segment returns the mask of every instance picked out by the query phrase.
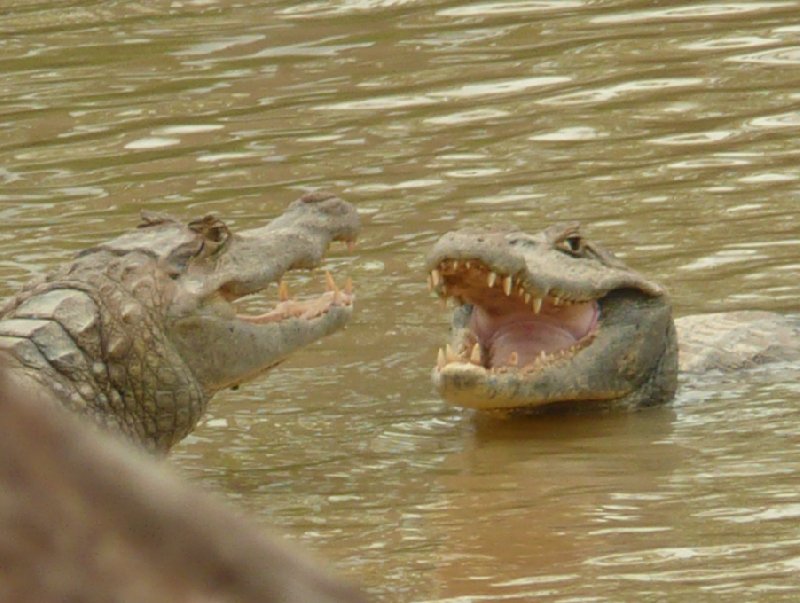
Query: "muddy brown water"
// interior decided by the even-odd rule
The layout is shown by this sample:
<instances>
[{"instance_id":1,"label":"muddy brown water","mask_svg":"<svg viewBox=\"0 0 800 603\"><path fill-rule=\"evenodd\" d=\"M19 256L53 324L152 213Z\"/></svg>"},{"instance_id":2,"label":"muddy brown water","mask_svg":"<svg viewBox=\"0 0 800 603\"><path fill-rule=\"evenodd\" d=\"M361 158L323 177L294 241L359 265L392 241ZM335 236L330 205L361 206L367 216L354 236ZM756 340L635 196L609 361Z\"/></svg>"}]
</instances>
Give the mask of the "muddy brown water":
<instances>
[{"instance_id":1,"label":"muddy brown water","mask_svg":"<svg viewBox=\"0 0 800 603\"><path fill-rule=\"evenodd\" d=\"M326 264L339 278L354 277L358 310L349 329L307 349L267 378L215 398L204 424L173 453L179 471L328 559L339 571L362 582L378 601L795 601L800 594L800 393L797 367L777 366L750 374L686 381L674 405L636 414L492 423L443 405L430 390L429 371L446 331L447 314L426 292L422 257L437 236L455 227L503 222L534 231L554 221L580 220L591 235L670 288L678 314L751 308L796 312L800 295L800 2L699 2L319 0L309 2L8 0L0 3L0 293L6 294L77 250L128 228L143 208L189 217L215 211L235 227L271 216L304 190L330 188L360 206L367 225L355 254L336 248ZM290 279L297 293L323 288L320 272Z\"/></svg>"}]
</instances>

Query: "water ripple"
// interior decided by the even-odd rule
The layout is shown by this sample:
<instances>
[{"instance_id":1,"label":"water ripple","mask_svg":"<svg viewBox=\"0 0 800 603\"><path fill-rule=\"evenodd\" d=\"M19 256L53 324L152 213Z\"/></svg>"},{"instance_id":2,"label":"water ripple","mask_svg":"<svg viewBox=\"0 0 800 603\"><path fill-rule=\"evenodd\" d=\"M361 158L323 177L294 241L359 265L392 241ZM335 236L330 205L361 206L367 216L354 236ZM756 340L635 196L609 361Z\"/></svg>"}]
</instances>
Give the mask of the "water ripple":
<instances>
[{"instance_id":1,"label":"water ripple","mask_svg":"<svg viewBox=\"0 0 800 603\"><path fill-rule=\"evenodd\" d=\"M483 2L471 3L467 6L459 6L437 10L436 14L440 16L457 17L512 15L525 15L531 13L539 13L547 11L558 11L578 8L587 4L586 0L530 0L502 1L498 0L493 2Z\"/></svg>"},{"instance_id":2,"label":"water ripple","mask_svg":"<svg viewBox=\"0 0 800 603\"><path fill-rule=\"evenodd\" d=\"M606 24L643 23L656 21L706 19L710 17L726 17L749 14L779 8L791 8L797 5L793 2L768 2L713 3L684 6L673 6L665 8L640 10L635 10L621 14L605 15L591 18L593 23Z\"/></svg>"},{"instance_id":3,"label":"water ripple","mask_svg":"<svg viewBox=\"0 0 800 603\"><path fill-rule=\"evenodd\" d=\"M566 82L571 78L561 76L541 76L489 81L473 84L465 84L452 88L439 91L412 95L391 95L375 96L368 99L348 101L318 106L316 110L360 110L393 109L446 103L455 100L515 94L535 88L545 87Z\"/></svg>"}]
</instances>

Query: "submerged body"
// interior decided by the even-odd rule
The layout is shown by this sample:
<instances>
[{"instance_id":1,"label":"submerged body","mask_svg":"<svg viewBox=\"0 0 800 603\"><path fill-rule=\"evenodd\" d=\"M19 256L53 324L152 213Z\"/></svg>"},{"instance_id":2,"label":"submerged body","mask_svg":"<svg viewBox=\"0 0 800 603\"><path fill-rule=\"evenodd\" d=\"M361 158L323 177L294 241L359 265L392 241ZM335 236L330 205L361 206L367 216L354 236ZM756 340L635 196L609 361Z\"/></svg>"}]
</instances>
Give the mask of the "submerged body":
<instances>
[{"instance_id":1,"label":"submerged body","mask_svg":"<svg viewBox=\"0 0 800 603\"><path fill-rule=\"evenodd\" d=\"M465 230L446 234L437 243L428 258L429 285L439 296L456 300L451 341L439 354L432 381L442 397L454 405L501 412L535 412L558 409L581 410L641 407L671 401L677 388L680 343L680 370L695 371L741 367L770 360L800 358L800 321L768 313L746 312L679 319L676 326L665 289L625 265L611 253L582 236L577 225L556 225L536 234Z\"/></svg>"},{"instance_id":2,"label":"submerged body","mask_svg":"<svg viewBox=\"0 0 800 603\"><path fill-rule=\"evenodd\" d=\"M317 298L302 302L288 299L288 293L281 286L281 302L271 311L257 315L241 314L231 302L263 290L289 270L318 266L331 241L354 242L360 222L354 207L330 194L314 193L293 202L285 213L265 226L233 234L222 221L210 215L184 224L168 217L145 215L139 229L83 252L70 263L26 287L0 310L0 355L4 356L12 380L25 391L49 393L68 407L152 450L166 451L194 428L209 400L218 391L259 376L298 349L345 326L353 307L350 287L341 292L329 278L329 291Z\"/></svg>"}]
</instances>

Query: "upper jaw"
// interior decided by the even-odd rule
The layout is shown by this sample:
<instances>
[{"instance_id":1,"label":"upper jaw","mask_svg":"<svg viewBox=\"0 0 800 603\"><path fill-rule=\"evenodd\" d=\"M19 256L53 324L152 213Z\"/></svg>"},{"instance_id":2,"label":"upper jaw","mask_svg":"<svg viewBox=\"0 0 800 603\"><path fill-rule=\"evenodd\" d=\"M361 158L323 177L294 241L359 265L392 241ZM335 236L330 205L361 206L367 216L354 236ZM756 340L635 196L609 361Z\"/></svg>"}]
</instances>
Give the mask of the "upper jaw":
<instances>
[{"instance_id":1,"label":"upper jaw","mask_svg":"<svg viewBox=\"0 0 800 603\"><path fill-rule=\"evenodd\" d=\"M592 247L592 256L587 258L570 257L554 248L547 231L533 236L516 233L457 231L443 236L428 256L428 287L443 299L453 298L458 306L454 312L451 343L438 352L437 364L433 371L434 384L445 399L457 405L484 409L532 407L570 400L589 399L598 400L623 398L629 390L625 379L616 380L614 387L582 391L560 387L559 383L570 383L593 370L608 340L619 336L620 328L607 328L606 302L607 297L647 300L663 296L663 290L600 249Z\"/></svg>"},{"instance_id":2,"label":"upper jaw","mask_svg":"<svg viewBox=\"0 0 800 603\"><path fill-rule=\"evenodd\" d=\"M574 258L554 247L553 227L532 236L521 232L502 232L465 229L448 233L441 237L428 255L426 266L436 289L437 271L446 263L464 265L468 262L479 262L488 268L487 278L496 278L507 289L523 288L532 298L549 296L565 300L584 301L601 298L611 291L622 289L636 289L649 296L660 296L666 294L662 287L626 266L610 253L597 246L591 246L597 257L587 258Z\"/></svg>"},{"instance_id":3,"label":"upper jaw","mask_svg":"<svg viewBox=\"0 0 800 603\"><path fill-rule=\"evenodd\" d=\"M320 265L331 243L335 241L345 243L350 249L355 244L360 230L360 218L354 206L329 193L318 192L305 195L291 204L286 211L265 226L246 230L232 237L228 247L213 267L213 275L203 275L209 279L208 287L211 292L217 290L228 298L233 299L265 289L270 283L278 283L283 275L290 270L311 269Z\"/></svg>"}]
</instances>

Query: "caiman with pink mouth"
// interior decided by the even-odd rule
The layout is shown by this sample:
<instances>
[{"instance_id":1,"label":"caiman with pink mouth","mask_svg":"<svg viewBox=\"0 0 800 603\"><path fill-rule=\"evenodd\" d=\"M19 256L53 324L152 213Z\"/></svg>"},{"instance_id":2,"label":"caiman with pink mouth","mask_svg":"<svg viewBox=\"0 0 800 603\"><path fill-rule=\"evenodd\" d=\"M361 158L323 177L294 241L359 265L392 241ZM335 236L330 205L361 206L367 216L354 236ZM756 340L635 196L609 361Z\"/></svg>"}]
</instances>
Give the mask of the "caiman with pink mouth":
<instances>
[{"instance_id":1,"label":"caiman with pink mouth","mask_svg":"<svg viewBox=\"0 0 800 603\"><path fill-rule=\"evenodd\" d=\"M292 300L281 280L285 272L318 266L332 241L354 243L360 229L357 209L331 194L318 192L304 195L268 224L234 233L216 216L208 215L183 223L168 216L145 214L138 229L78 254L73 261L25 287L0 310L0 355L5 356L11 379L26 392L49 395L70 408L148 448L164 452L192 430L214 393L257 377L287 358L291 353L343 327L352 313L353 292L349 282L340 288L328 274L326 293L306 301ZM271 284L278 285L279 304L267 312L247 313L232 302L263 291Z\"/></svg>"},{"instance_id":2,"label":"caiman with pink mouth","mask_svg":"<svg viewBox=\"0 0 800 603\"><path fill-rule=\"evenodd\" d=\"M436 244L428 257L429 287L442 298L455 300L451 342L439 351L432 379L441 396L451 404L482 410L521 413L558 409L581 410L587 409L632 408L664 402L673 397L677 384L677 342L671 310L664 289L628 267L607 250L583 238L577 225L556 225L534 235L517 232L463 230L446 234Z\"/></svg>"}]
</instances>

